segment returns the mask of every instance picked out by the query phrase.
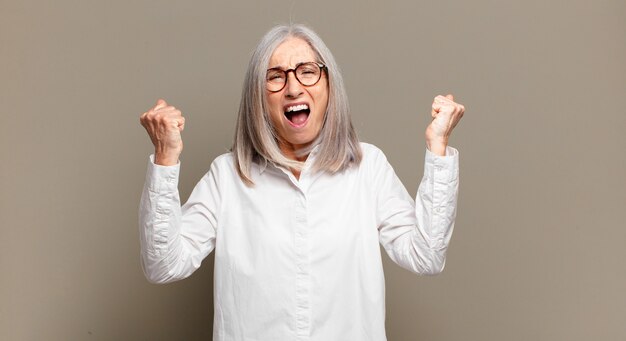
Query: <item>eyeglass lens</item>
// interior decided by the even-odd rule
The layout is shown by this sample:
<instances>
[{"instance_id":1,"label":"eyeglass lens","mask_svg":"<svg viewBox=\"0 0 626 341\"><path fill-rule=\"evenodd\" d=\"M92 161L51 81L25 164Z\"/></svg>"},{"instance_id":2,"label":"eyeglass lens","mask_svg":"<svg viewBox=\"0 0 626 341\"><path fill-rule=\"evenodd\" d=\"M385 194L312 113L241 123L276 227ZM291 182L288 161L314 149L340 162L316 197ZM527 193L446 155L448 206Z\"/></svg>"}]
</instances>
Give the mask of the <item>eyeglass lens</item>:
<instances>
[{"instance_id":1,"label":"eyeglass lens","mask_svg":"<svg viewBox=\"0 0 626 341\"><path fill-rule=\"evenodd\" d=\"M304 63L297 66L295 70L291 69L286 71L278 68L269 69L267 73L267 87L269 91L280 91L286 84L288 72L293 71L297 80L304 86L311 86L317 83L321 77L321 67L316 63L311 62L309 63Z\"/></svg>"}]
</instances>

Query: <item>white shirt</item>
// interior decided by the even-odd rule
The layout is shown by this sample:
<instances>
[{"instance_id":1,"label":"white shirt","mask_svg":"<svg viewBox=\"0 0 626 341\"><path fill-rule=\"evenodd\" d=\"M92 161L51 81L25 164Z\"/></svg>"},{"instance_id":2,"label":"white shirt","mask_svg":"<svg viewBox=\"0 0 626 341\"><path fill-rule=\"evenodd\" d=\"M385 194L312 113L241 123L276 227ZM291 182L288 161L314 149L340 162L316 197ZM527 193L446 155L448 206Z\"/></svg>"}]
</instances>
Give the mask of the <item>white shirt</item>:
<instances>
[{"instance_id":1,"label":"white shirt","mask_svg":"<svg viewBox=\"0 0 626 341\"><path fill-rule=\"evenodd\" d=\"M309 171L318 150L311 151L298 181L288 170L269 165L265 168L253 165L254 187L248 187L239 179L231 153L217 157L181 209L177 187L180 163L172 166L155 165L151 154L139 210L141 258L145 275L152 283L166 283L189 277L209 253L215 250L214 281L214 322L213 341L280 341L285 340L336 341L385 341L385 284L379 242L396 264L418 274L436 274L443 270L446 252L454 226L458 189L458 151L450 146L442 158L426 150L424 174L414 203L381 151L373 145L362 143L363 159L360 165L334 175Z\"/></svg>"}]
</instances>

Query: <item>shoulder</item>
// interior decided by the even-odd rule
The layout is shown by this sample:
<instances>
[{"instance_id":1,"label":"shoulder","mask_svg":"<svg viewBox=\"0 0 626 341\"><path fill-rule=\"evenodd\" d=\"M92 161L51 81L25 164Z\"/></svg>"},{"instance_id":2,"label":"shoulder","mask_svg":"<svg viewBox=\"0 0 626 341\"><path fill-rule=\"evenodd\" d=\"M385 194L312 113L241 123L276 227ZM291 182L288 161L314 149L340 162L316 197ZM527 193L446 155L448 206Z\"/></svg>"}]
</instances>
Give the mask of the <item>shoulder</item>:
<instances>
[{"instance_id":1,"label":"shoulder","mask_svg":"<svg viewBox=\"0 0 626 341\"><path fill-rule=\"evenodd\" d=\"M215 158L212 162L211 168L212 167L226 167L234 165L234 157L232 152L228 152L220 155Z\"/></svg>"},{"instance_id":2,"label":"shoulder","mask_svg":"<svg viewBox=\"0 0 626 341\"><path fill-rule=\"evenodd\" d=\"M226 152L214 158L210 165L210 169L206 172L205 177L222 177L227 176L233 172L235 168L234 167L234 158L231 152Z\"/></svg>"},{"instance_id":3,"label":"shoulder","mask_svg":"<svg viewBox=\"0 0 626 341\"><path fill-rule=\"evenodd\" d=\"M386 157L384 153L381 149L374 145L369 143L364 142L360 142L360 145L363 156L363 162L367 165L377 164L382 161L386 161Z\"/></svg>"},{"instance_id":4,"label":"shoulder","mask_svg":"<svg viewBox=\"0 0 626 341\"><path fill-rule=\"evenodd\" d=\"M360 145L363 157L359 167L362 173L372 180L377 177L381 174L392 168L388 161L387 157L381 149L374 145L369 143L361 142L360 141Z\"/></svg>"}]
</instances>

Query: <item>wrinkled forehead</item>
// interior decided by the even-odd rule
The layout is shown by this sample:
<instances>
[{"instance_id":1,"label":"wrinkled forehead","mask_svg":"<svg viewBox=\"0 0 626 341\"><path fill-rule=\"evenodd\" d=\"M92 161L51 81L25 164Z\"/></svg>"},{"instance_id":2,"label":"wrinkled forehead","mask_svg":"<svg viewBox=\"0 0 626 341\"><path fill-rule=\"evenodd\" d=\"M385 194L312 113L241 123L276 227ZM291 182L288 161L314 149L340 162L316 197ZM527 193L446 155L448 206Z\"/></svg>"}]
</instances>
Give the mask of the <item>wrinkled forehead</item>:
<instances>
[{"instance_id":1,"label":"wrinkled forehead","mask_svg":"<svg viewBox=\"0 0 626 341\"><path fill-rule=\"evenodd\" d=\"M287 69L294 68L301 63L317 61L317 57L316 54L309 44L303 39L295 37L289 37L284 41L275 49L270 58L268 68L276 68Z\"/></svg>"}]
</instances>

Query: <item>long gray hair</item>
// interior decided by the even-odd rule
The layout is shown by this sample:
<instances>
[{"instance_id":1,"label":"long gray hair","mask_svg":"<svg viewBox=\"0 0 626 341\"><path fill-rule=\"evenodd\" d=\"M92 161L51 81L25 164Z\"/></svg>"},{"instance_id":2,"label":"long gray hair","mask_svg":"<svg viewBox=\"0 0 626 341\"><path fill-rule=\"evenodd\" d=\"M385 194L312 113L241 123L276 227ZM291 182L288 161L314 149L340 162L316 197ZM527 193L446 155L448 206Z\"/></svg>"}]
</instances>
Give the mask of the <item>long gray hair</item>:
<instances>
[{"instance_id":1,"label":"long gray hair","mask_svg":"<svg viewBox=\"0 0 626 341\"><path fill-rule=\"evenodd\" d=\"M341 171L354 164L359 164L362 158L359 141L350 118L347 96L341 74L333 55L318 35L309 28L298 24L276 26L266 33L252 54L244 80L233 146L232 150L239 175L246 184L253 185L251 170L253 161L264 165L271 163L290 169L302 170L303 162L292 160L283 155L279 146L278 137L270 119L266 96L266 74L270 58L276 48L289 37L301 38L308 43L321 63L327 66L329 94L328 103L322 128L318 136L309 149L303 152L306 156L314 146L318 146L319 150L312 168L313 171L326 171L333 173Z\"/></svg>"}]
</instances>

